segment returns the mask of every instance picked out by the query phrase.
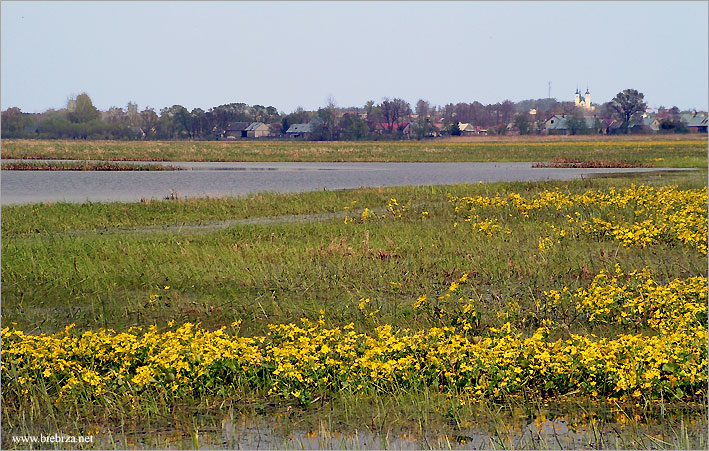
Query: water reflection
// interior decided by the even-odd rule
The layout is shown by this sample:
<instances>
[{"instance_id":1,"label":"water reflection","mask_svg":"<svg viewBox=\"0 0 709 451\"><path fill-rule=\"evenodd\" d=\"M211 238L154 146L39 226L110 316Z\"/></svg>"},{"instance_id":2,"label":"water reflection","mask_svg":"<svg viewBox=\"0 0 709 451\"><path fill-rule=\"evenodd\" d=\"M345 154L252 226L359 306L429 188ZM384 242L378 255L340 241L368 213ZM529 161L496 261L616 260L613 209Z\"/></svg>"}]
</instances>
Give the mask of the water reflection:
<instances>
[{"instance_id":1,"label":"water reflection","mask_svg":"<svg viewBox=\"0 0 709 451\"><path fill-rule=\"evenodd\" d=\"M266 416L225 418L211 427L201 427L197 433L188 433L171 430L129 433L122 436L102 435L99 441L112 447L167 449L397 449L405 450L424 449L643 449L669 448L700 449L706 448L707 413L675 415L649 421L641 421L631 418L617 422L619 411L605 411L568 413L556 416L549 410L538 411L531 416L519 410L505 415L475 418L456 424L432 424L405 429L371 430L365 427L349 430L342 424L321 419L312 427L299 427L299 419Z\"/></svg>"}]
</instances>

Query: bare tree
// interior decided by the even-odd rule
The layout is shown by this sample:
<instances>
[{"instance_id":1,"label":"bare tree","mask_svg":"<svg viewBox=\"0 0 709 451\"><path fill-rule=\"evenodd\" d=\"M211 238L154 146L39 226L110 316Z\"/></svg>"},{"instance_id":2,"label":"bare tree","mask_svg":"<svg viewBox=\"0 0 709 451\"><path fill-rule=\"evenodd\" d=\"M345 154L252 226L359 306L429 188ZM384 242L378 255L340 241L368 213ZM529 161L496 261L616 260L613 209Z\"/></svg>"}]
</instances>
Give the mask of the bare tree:
<instances>
[{"instance_id":1,"label":"bare tree","mask_svg":"<svg viewBox=\"0 0 709 451\"><path fill-rule=\"evenodd\" d=\"M411 115L411 108L409 103L399 98L391 99L385 98L380 105L384 118L388 125L389 131L393 131L394 124L401 118Z\"/></svg>"},{"instance_id":2,"label":"bare tree","mask_svg":"<svg viewBox=\"0 0 709 451\"><path fill-rule=\"evenodd\" d=\"M429 102L425 100L421 99L416 103L416 113L419 118L424 117L428 117L431 111L431 107Z\"/></svg>"}]
</instances>

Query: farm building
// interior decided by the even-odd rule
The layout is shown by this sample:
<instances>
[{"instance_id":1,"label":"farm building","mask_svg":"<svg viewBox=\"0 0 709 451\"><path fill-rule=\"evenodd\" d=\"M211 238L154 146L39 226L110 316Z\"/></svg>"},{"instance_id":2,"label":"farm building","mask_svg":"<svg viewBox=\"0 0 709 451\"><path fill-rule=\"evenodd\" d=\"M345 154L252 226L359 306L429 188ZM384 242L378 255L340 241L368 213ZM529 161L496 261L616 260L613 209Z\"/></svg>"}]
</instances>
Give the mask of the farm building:
<instances>
[{"instance_id":1,"label":"farm building","mask_svg":"<svg viewBox=\"0 0 709 451\"><path fill-rule=\"evenodd\" d=\"M269 136L271 132L269 127L265 124L261 122L234 122L229 124L223 136L228 139L245 138L257 138Z\"/></svg>"},{"instance_id":2,"label":"farm building","mask_svg":"<svg viewBox=\"0 0 709 451\"><path fill-rule=\"evenodd\" d=\"M488 135L488 130L483 127L484 126L469 124L471 123L465 123L459 122L458 126L462 136Z\"/></svg>"},{"instance_id":3,"label":"farm building","mask_svg":"<svg viewBox=\"0 0 709 451\"><path fill-rule=\"evenodd\" d=\"M308 123L309 124L292 124L285 133L290 138L302 138L306 139L310 137L312 133L312 125Z\"/></svg>"},{"instance_id":4,"label":"farm building","mask_svg":"<svg viewBox=\"0 0 709 451\"><path fill-rule=\"evenodd\" d=\"M706 114L702 113L693 112L692 114L683 116L681 121L685 122L690 133L707 133L708 118Z\"/></svg>"},{"instance_id":5,"label":"farm building","mask_svg":"<svg viewBox=\"0 0 709 451\"><path fill-rule=\"evenodd\" d=\"M265 124L261 122L253 122L244 130L246 133L246 137L251 138L258 138L265 137L270 135L270 128Z\"/></svg>"},{"instance_id":6,"label":"farm building","mask_svg":"<svg viewBox=\"0 0 709 451\"><path fill-rule=\"evenodd\" d=\"M458 127L460 131L461 136L471 136L477 134L475 127L472 124L459 122Z\"/></svg>"},{"instance_id":7,"label":"farm building","mask_svg":"<svg viewBox=\"0 0 709 451\"><path fill-rule=\"evenodd\" d=\"M402 133L406 137L410 137L413 132L412 128L411 123L407 122L403 122L390 124L386 122L376 122L370 121L366 123L371 132L377 135L381 135L385 133L394 132L398 132Z\"/></svg>"},{"instance_id":8,"label":"farm building","mask_svg":"<svg viewBox=\"0 0 709 451\"><path fill-rule=\"evenodd\" d=\"M248 122L234 122L229 124L224 134L224 138L239 138L246 137L246 128L251 124Z\"/></svg>"},{"instance_id":9,"label":"farm building","mask_svg":"<svg viewBox=\"0 0 709 451\"><path fill-rule=\"evenodd\" d=\"M573 125L571 121L572 117L568 115L554 115L544 123L545 133L551 135L567 135L575 133ZM586 128L592 133L608 133L608 128L605 122L595 117L584 117L582 119Z\"/></svg>"},{"instance_id":10,"label":"farm building","mask_svg":"<svg viewBox=\"0 0 709 451\"><path fill-rule=\"evenodd\" d=\"M636 120L631 121L628 126L629 131L632 133L642 133L655 132L659 130L659 121L657 121L655 117L644 115L644 116Z\"/></svg>"}]
</instances>

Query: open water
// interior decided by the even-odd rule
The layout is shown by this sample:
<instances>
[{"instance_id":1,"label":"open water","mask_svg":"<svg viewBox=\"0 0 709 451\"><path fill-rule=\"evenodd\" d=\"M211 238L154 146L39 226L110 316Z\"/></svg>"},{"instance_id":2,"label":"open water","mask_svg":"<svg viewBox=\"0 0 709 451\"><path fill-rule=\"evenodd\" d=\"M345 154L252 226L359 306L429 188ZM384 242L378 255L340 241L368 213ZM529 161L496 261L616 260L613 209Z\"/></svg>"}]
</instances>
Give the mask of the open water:
<instances>
[{"instance_id":1,"label":"open water","mask_svg":"<svg viewBox=\"0 0 709 451\"><path fill-rule=\"evenodd\" d=\"M0 204L10 204L65 201L70 202L86 202L139 201L143 199L160 199L172 197L212 197L235 196L258 192L297 192L348 189L362 187L417 185L437 185L505 181L569 180L601 174L661 171L665 168L605 168L601 169L533 168L531 163L276 163L208 162L170 162L165 164L181 167L181 171L4 171L0 175Z\"/></svg>"}]
</instances>

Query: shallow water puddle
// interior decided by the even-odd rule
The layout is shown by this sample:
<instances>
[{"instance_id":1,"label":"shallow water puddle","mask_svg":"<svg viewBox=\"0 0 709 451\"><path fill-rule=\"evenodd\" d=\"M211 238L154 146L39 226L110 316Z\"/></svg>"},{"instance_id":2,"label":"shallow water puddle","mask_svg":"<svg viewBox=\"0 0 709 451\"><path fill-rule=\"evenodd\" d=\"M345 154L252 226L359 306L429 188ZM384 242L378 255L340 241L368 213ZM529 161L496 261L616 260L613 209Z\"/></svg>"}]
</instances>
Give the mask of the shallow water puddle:
<instances>
[{"instance_id":1,"label":"shallow water puddle","mask_svg":"<svg viewBox=\"0 0 709 451\"><path fill-rule=\"evenodd\" d=\"M677 420L656 420L648 422L622 420L623 414L605 419L584 413L555 417L548 412L532 418L521 416L469 421L454 427L448 423L404 430L372 431L366 428L346 430L345 425L332 423L322 420L312 428L297 428L280 418L256 417L240 417L233 420L224 419L213 427L202 428L195 434L166 429L148 432L144 431L115 435L104 434L99 437L99 445L110 447L177 449L399 449L404 450L427 449L687 449L704 449L706 445L707 418L705 414L690 415Z\"/></svg>"}]
</instances>

